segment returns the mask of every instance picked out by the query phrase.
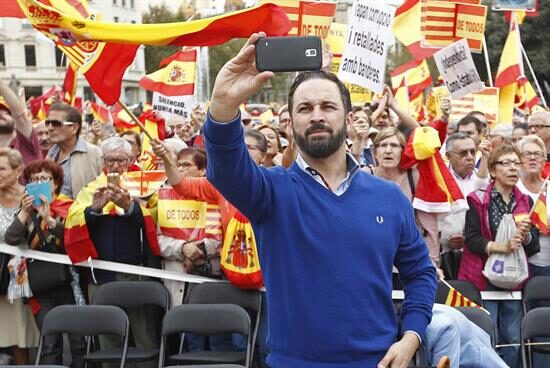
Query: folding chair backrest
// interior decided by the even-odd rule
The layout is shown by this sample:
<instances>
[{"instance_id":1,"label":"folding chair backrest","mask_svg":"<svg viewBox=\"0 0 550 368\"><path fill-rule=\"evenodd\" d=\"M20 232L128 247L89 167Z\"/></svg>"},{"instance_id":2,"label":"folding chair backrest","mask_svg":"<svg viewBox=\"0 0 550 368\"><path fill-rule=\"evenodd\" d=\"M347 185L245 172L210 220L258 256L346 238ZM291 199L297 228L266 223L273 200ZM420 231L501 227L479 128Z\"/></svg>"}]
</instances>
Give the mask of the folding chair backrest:
<instances>
[{"instance_id":1,"label":"folding chair backrest","mask_svg":"<svg viewBox=\"0 0 550 368\"><path fill-rule=\"evenodd\" d=\"M536 337L550 337L550 307L539 307L541 308L536 308L528 312L524 317L522 321L522 325L521 329L522 333L522 339L525 340L530 339Z\"/></svg>"},{"instance_id":2,"label":"folding chair backrest","mask_svg":"<svg viewBox=\"0 0 550 368\"><path fill-rule=\"evenodd\" d=\"M188 303L191 304L235 304L247 309L255 311L259 311L261 301L260 292L256 290L248 290L240 289L227 282L206 282L204 283L194 285L190 292Z\"/></svg>"},{"instance_id":3,"label":"folding chair backrest","mask_svg":"<svg viewBox=\"0 0 550 368\"><path fill-rule=\"evenodd\" d=\"M84 336L93 336L101 334L109 334L121 336L126 336L128 328L128 318L125 312L121 308L114 306L86 306L62 305L54 308L48 312L44 318L42 328L42 335L64 333L74 334Z\"/></svg>"},{"instance_id":4,"label":"folding chair backrest","mask_svg":"<svg viewBox=\"0 0 550 368\"><path fill-rule=\"evenodd\" d=\"M550 302L550 276L535 276L528 281L525 286L522 292L522 298L524 305L526 311L530 309L530 303L536 301L543 301Z\"/></svg>"},{"instance_id":5,"label":"folding chair backrest","mask_svg":"<svg viewBox=\"0 0 550 368\"><path fill-rule=\"evenodd\" d=\"M162 327L162 335L166 336L182 332L192 333L199 335L209 335L225 333L237 333L246 336L250 335L251 324L249 315L242 307L231 304L183 304L173 308L164 316Z\"/></svg>"},{"instance_id":6,"label":"folding chair backrest","mask_svg":"<svg viewBox=\"0 0 550 368\"><path fill-rule=\"evenodd\" d=\"M170 300L170 296L168 291L162 283L153 281L116 281L103 284L97 288L92 298L93 305L114 305L125 308L148 305L160 307L166 312L169 308Z\"/></svg>"},{"instance_id":7,"label":"folding chair backrest","mask_svg":"<svg viewBox=\"0 0 550 368\"><path fill-rule=\"evenodd\" d=\"M490 337L492 346L494 347L496 342L495 339L495 328L494 323L491 317L488 313L484 311L479 308L469 307L457 307L456 309L463 313L469 320L478 326L486 332Z\"/></svg>"}]
</instances>

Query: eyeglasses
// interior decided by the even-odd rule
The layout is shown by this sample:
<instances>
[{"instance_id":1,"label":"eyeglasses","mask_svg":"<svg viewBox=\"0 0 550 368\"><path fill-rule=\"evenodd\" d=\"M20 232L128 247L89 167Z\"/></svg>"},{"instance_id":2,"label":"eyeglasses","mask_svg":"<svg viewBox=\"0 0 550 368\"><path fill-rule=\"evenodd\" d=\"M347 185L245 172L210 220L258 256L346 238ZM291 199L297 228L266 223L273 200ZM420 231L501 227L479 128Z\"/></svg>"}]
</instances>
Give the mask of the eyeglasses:
<instances>
[{"instance_id":1,"label":"eyeglasses","mask_svg":"<svg viewBox=\"0 0 550 368\"><path fill-rule=\"evenodd\" d=\"M32 177L28 180L32 183L49 182L50 182L54 179L53 178L49 176L35 176L33 177Z\"/></svg>"},{"instance_id":2,"label":"eyeglasses","mask_svg":"<svg viewBox=\"0 0 550 368\"><path fill-rule=\"evenodd\" d=\"M508 167L512 166L512 165L517 167L521 166L521 162L517 160L502 160L500 161L496 161L495 164L498 164L503 166L504 167Z\"/></svg>"},{"instance_id":3,"label":"eyeglasses","mask_svg":"<svg viewBox=\"0 0 550 368\"><path fill-rule=\"evenodd\" d=\"M524 158L532 158L539 159L544 158L544 153L540 151L534 151L532 152L528 151L524 151L526 152L522 152L521 155Z\"/></svg>"},{"instance_id":4,"label":"eyeglasses","mask_svg":"<svg viewBox=\"0 0 550 368\"><path fill-rule=\"evenodd\" d=\"M470 150L454 151L447 151L447 152L455 154L460 157L463 158L464 158L469 155L473 157L477 156L476 155L476 149L468 149Z\"/></svg>"},{"instance_id":5,"label":"eyeglasses","mask_svg":"<svg viewBox=\"0 0 550 368\"><path fill-rule=\"evenodd\" d=\"M71 126L75 124L74 122L63 121L51 119L52 120L45 120L44 122L46 127L50 126L51 125L56 128L63 126Z\"/></svg>"},{"instance_id":6,"label":"eyeglasses","mask_svg":"<svg viewBox=\"0 0 550 368\"><path fill-rule=\"evenodd\" d=\"M545 128L550 127L550 125L544 124L531 124L533 125L529 125L529 129L541 130L541 129Z\"/></svg>"},{"instance_id":7,"label":"eyeglasses","mask_svg":"<svg viewBox=\"0 0 550 368\"><path fill-rule=\"evenodd\" d=\"M119 165L123 165L128 162L128 158L104 158L104 162L109 166L111 166L118 162Z\"/></svg>"},{"instance_id":8,"label":"eyeglasses","mask_svg":"<svg viewBox=\"0 0 550 368\"><path fill-rule=\"evenodd\" d=\"M196 166L195 164L190 162L184 161L182 162L177 162L176 166L180 168L188 168L192 166Z\"/></svg>"}]
</instances>

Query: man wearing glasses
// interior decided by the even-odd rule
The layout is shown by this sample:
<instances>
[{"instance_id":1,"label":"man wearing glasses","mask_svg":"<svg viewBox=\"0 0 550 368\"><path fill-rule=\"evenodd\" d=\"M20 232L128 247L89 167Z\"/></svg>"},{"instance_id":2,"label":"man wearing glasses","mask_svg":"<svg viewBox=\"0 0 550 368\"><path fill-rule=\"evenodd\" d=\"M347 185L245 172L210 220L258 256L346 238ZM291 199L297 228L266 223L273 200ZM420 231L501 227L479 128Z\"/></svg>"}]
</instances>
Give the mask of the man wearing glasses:
<instances>
[{"instance_id":1,"label":"man wearing glasses","mask_svg":"<svg viewBox=\"0 0 550 368\"><path fill-rule=\"evenodd\" d=\"M51 106L45 124L50 136L50 140L54 145L49 151L47 157L56 162L62 167L65 173L61 192L62 193L74 199L83 187L88 183L96 178L101 172L103 165L103 161L100 149L96 146L86 142L80 135L82 124L82 117L80 112L72 106L60 103L56 103Z\"/></svg>"},{"instance_id":2,"label":"man wearing glasses","mask_svg":"<svg viewBox=\"0 0 550 368\"><path fill-rule=\"evenodd\" d=\"M535 134L542 139L546 147L547 152L549 152L550 146L550 112L544 111L539 111L532 114L529 119L528 124L529 130L529 134ZM547 155L545 164L542 170L542 175L545 179L550 173L550 159Z\"/></svg>"}]
</instances>

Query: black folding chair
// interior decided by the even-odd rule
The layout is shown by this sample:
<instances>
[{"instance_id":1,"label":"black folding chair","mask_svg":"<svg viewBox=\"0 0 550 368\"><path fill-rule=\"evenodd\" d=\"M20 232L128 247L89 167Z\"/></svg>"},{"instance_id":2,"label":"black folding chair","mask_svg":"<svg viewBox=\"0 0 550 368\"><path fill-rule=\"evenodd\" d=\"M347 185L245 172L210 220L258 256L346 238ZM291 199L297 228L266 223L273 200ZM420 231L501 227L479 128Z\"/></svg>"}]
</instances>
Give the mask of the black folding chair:
<instances>
[{"instance_id":1,"label":"black folding chair","mask_svg":"<svg viewBox=\"0 0 550 368\"><path fill-rule=\"evenodd\" d=\"M129 324L127 315L121 308L114 306L104 306L94 305L88 306L62 305L54 308L48 312L44 318L42 328L40 340L35 364L39 365L43 347L44 339L45 335L67 333L83 336L87 338L86 356L84 356L85 367L89 363L88 355L92 353L92 343L93 337L100 335L114 335L120 337L122 347L120 350L119 355L113 358L112 362L120 361L120 367L123 368L125 363L128 347L128 340Z\"/></svg>"},{"instance_id":2,"label":"black folding chair","mask_svg":"<svg viewBox=\"0 0 550 368\"><path fill-rule=\"evenodd\" d=\"M257 290L250 290L240 289L226 282L207 282L209 283L194 284L190 292L188 302L190 304L235 304L255 313L251 342L253 348L250 353L249 361L253 362L257 336L260 323L261 313L261 293Z\"/></svg>"},{"instance_id":3,"label":"black folding chair","mask_svg":"<svg viewBox=\"0 0 550 368\"><path fill-rule=\"evenodd\" d=\"M163 317L169 309L170 300L170 296L168 291L162 283L153 281L115 281L103 284L97 289L92 297L92 304L97 305L114 305L122 308L127 311L130 308L145 306L152 306L157 307L163 311ZM158 356L159 352L159 348L140 348L132 346L128 348L127 358L127 362L141 362L155 360ZM110 349L101 349L89 355L87 358L95 363L112 361L114 357L119 356L121 348L112 348ZM162 321L159 317L159 330Z\"/></svg>"},{"instance_id":4,"label":"black folding chair","mask_svg":"<svg viewBox=\"0 0 550 368\"><path fill-rule=\"evenodd\" d=\"M532 351L541 354L550 354L550 342L540 342L544 345L526 345L526 341L532 344L538 343L532 339L543 337L548 338L550 337L550 307L540 307L531 310L523 317L521 328L521 349L523 368L532 367Z\"/></svg>"},{"instance_id":5,"label":"black folding chair","mask_svg":"<svg viewBox=\"0 0 550 368\"><path fill-rule=\"evenodd\" d=\"M524 314L535 307L541 306L550 307L550 276L535 276L528 281L524 287L522 293L522 299Z\"/></svg>"},{"instance_id":6,"label":"black folding chair","mask_svg":"<svg viewBox=\"0 0 550 368\"><path fill-rule=\"evenodd\" d=\"M249 315L244 308L233 304L184 304L173 308L165 315L162 326L162 332L159 362L159 368L164 366L165 360L190 365L236 364L241 367L250 367L251 335L251 324ZM172 335L178 335L182 333L191 333L196 335L207 336L225 333L237 333L247 337L247 348L245 352L204 351L182 352L165 357L167 338Z\"/></svg>"}]
</instances>

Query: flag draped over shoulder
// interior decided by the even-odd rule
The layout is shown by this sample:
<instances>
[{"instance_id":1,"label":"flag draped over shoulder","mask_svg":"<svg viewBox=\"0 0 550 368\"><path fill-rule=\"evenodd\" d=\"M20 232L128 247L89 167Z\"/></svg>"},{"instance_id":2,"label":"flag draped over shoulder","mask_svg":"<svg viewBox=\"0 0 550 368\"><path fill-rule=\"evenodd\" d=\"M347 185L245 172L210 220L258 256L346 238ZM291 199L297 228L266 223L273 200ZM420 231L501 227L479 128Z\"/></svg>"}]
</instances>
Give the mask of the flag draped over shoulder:
<instances>
[{"instance_id":1,"label":"flag draped over shoulder","mask_svg":"<svg viewBox=\"0 0 550 368\"><path fill-rule=\"evenodd\" d=\"M396 10L393 28L393 32L396 38L405 45L414 58L420 60L430 57L439 49L435 48L425 48L421 46L421 0L407 0Z\"/></svg>"},{"instance_id":2,"label":"flag draped over shoulder","mask_svg":"<svg viewBox=\"0 0 550 368\"><path fill-rule=\"evenodd\" d=\"M467 204L459 188L444 162L439 152L441 145L438 132L434 128L428 127L419 127L412 132L403 153L400 165L401 169L408 169L417 164L417 168L420 176L415 192L415 197L413 200L413 207L426 212L436 213L455 212L467 209Z\"/></svg>"},{"instance_id":3,"label":"flag draped over shoulder","mask_svg":"<svg viewBox=\"0 0 550 368\"><path fill-rule=\"evenodd\" d=\"M60 7L48 6L36 0L17 0L32 25L37 29L46 34L59 43L71 46L78 41L100 41L110 43L119 43L139 45L206 46L222 44L234 38L247 38L254 32L264 31L269 36L282 36L287 34L291 27L290 21L284 11L274 4L269 3L209 18L186 22L153 24L131 24L104 22L95 20L73 12L67 12Z\"/></svg>"},{"instance_id":4,"label":"flag draped over shoulder","mask_svg":"<svg viewBox=\"0 0 550 368\"><path fill-rule=\"evenodd\" d=\"M107 178L105 174L101 174L95 181L91 182L81 190L68 212L65 224L64 239L66 252L73 263L85 261L89 257L94 258L98 258L98 253L90 237L85 218L84 210L91 205L93 194L97 188L102 187L107 185ZM140 205L144 220L144 229L147 240L153 254L160 255L160 250L156 233L156 226L150 211L154 210L148 206ZM116 216L117 208L111 201L103 208L102 215Z\"/></svg>"},{"instance_id":5,"label":"flag draped over shoulder","mask_svg":"<svg viewBox=\"0 0 550 368\"><path fill-rule=\"evenodd\" d=\"M194 94L197 51L195 49L187 51L180 51L170 57L168 63L165 67L143 77L140 81L140 86L147 90L160 93L167 96L193 95ZM165 62L166 58L161 63Z\"/></svg>"}]
</instances>

